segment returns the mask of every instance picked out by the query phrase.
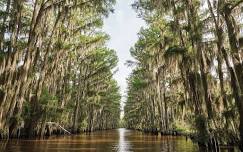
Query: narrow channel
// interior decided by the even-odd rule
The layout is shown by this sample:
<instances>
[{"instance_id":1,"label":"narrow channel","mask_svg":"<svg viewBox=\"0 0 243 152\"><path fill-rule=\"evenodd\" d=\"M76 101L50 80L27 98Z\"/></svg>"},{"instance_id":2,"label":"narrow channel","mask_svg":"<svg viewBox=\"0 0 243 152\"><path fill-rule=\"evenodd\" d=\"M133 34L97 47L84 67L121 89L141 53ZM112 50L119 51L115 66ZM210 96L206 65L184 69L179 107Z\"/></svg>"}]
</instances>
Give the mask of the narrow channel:
<instances>
[{"instance_id":1,"label":"narrow channel","mask_svg":"<svg viewBox=\"0 0 243 152\"><path fill-rule=\"evenodd\" d=\"M0 151L7 152L53 152L58 151L62 152L77 151L81 151L108 152L112 151L117 152L160 152L199 152L197 145L188 140L184 137L166 136L154 136L142 133L142 132L121 128L119 129L103 131L99 131L88 134L84 133L79 135L52 137L48 139L40 140L18 140L0 141L0 147L1 147Z\"/></svg>"}]
</instances>

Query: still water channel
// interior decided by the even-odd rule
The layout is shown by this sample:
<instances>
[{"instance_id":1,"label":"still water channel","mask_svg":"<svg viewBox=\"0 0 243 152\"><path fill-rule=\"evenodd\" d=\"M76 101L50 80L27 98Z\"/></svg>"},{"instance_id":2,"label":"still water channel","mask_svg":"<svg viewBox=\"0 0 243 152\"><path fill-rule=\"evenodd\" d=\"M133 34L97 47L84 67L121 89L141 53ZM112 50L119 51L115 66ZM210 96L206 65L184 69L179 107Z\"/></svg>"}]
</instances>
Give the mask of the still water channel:
<instances>
[{"instance_id":1,"label":"still water channel","mask_svg":"<svg viewBox=\"0 0 243 152\"><path fill-rule=\"evenodd\" d=\"M136 131L120 128L120 129L104 131L100 131L89 134L84 134L72 136L54 137L50 137L49 139L41 140L18 140L0 141L0 151L3 152L76 152L113 152L199 152L197 145L188 140L184 137L166 136L154 136L146 134ZM232 152L227 150L223 150L223 152Z\"/></svg>"}]
</instances>

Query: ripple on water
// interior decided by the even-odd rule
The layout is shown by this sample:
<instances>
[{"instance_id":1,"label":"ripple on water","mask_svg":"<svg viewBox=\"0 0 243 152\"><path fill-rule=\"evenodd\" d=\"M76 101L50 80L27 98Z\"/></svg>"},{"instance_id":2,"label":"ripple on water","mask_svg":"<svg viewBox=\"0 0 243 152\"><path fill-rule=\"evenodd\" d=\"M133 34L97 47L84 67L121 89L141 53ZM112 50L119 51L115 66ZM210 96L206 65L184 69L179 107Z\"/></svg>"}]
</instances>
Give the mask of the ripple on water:
<instances>
[{"instance_id":1,"label":"ripple on water","mask_svg":"<svg viewBox=\"0 0 243 152\"><path fill-rule=\"evenodd\" d=\"M139 152L199 152L198 147L189 140L187 141L184 137L162 136L153 136L141 133L137 131L133 131L121 128L122 129L103 131L98 131L93 133L70 136L58 137L52 137L48 139L44 140L18 140L0 141L0 151L3 152L65 152L72 152L76 151L87 152L91 151L92 152ZM225 152L230 152L226 150Z\"/></svg>"}]
</instances>

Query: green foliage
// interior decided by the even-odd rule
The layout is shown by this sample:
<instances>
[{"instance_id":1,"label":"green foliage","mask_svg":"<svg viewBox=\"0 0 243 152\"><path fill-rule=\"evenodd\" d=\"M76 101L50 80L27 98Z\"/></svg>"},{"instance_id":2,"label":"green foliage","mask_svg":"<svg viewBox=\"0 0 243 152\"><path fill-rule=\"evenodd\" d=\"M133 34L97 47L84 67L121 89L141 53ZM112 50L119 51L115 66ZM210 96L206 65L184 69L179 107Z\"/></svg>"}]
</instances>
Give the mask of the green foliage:
<instances>
[{"instance_id":1,"label":"green foliage","mask_svg":"<svg viewBox=\"0 0 243 152\"><path fill-rule=\"evenodd\" d=\"M190 126L191 125L189 125L184 122L180 121L176 121L172 124L172 128L176 131L181 134L191 134L193 132Z\"/></svg>"},{"instance_id":2,"label":"green foliage","mask_svg":"<svg viewBox=\"0 0 243 152\"><path fill-rule=\"evenodd\" d=\"M0 60L1 62L4 58L6 54L6 52L5 54L2 50L0 53Z\"/></svg>"},{"instance_id":3,"label":"green foliage","mask_svg":"<svg viewBox=\"0 0 243 152\"><path fill-rule=\"evenodd\" d=\"M186 50L187 49L183 48L177 46L174 46L170 47L166 50L165 55L165 57L168 57L174 55L181 54L179 55L184 55L185 52L186 54Z\"/></svg>"},{"instance_id":4,"label":"green foliage","mask_svg":"<svg viewBox=\"0 0 243 152\"><path fill-rule=\"evenodd\" d=\"M131 84L135 89L144 88L145 87L147 83L143 80L139 78L136 78L136 77L132 79L132 84Z\"/></svg>"},{"instance_id":5,"label":"green foliage","mask_svg":"<svg viewBox=\"0 0 243 152\"><path fill-rule=\"evenodd\" d=\"M209 134L207 124L207 118L206 120L205 116L201 115L198 115L195 119L195 127L197 130L197 137L196 139L199 143L204 144L208 143L209 139Z\"/></svg>"},{"instance_id":6,"label":"green foliage","mask_svg":"<svg viewBox=\"0 0 243 152\"><path fill-rule=\"evenodd\" d=\"M86 119L86 124L80 126L86 129L105 129L117 127L119 122L120 106L120 99L119 88L116 82L112 79L114 69L119 61L115 51L106 47L106 43L109 38L107 34L102 31L103 22L104 18L114 11L113 6L116 0L103 0L81 1L72 0L68 1L61 1L57 0L47 1L18 1L0 0L0 24L1 28L0 39L0 58L1 80L0 88L7 92L7 96L1 103L0 111L9 117L2 119L1 124L5 124L5 121L11 120L8 127L13 126L17 128L16 122L19 122L18 116L23 117L25 130L31 130L28 132L31 136L34 130L40 133L45 129L45 122L53 122L74 130ZM98 121L103 119L105 122Z\"/></svg>"},{"instance_id":7,"label":"green foliage","mask_svg":"<svg viewBox=\"0 0 243 152\"><path fill-rule=\"evenodd\" d=\"M237 27L242 27L239 18L235 17L241 11L242 1L238 0L232 1L205 1L205 3L199 0L183 1L167 0L135 0L133 7L140 17L145 20L147 24L146 28L142 28L138 34L138 40L130 50L131 54L135 60L131 63L135 66L132 73L127 80L128 84L127 99L124 111L125 111L124 121L127 127L131 128L149 130L157 129L162 132L169 132L173 130L180 132L197 133L196 141L203 145L213 146L211 142L212 138L225 145L227 137L229 143L237 143L238 138L240 131L236 129L242 124L240 117L242 111L239 105L240 101L237 92L241 95L241 74L232 72L238 68L238 61L241 57L235 54L239 54L240 49L239 44ZM235 50L234 54L227 50L232 50L233 40ZM233 80L237 77L240 86Z\"/></svg>"},{"instance_id":8,"label":"green foliage","mask_svg":"<svg viewBox=\"0 0 243 152\"><path fill-rule=\"evenodd\" d=\"M44 88L46 89L43 89L40 99L40 103L44 105L55 106L57 103L57 97L54 96L49 93L48 89Z\"/></svg>"},{"instance_id":9,"label":"green foliage","mask_svg":"<svg viewBox=\"0 0 243 152\"><path fill-rule=\"evenodd\" d=\"M22 116L24 119L25 121L25 119L29 119L31 116L31 107L30 102L24 102Z\"/></svg>"}]
</instances>

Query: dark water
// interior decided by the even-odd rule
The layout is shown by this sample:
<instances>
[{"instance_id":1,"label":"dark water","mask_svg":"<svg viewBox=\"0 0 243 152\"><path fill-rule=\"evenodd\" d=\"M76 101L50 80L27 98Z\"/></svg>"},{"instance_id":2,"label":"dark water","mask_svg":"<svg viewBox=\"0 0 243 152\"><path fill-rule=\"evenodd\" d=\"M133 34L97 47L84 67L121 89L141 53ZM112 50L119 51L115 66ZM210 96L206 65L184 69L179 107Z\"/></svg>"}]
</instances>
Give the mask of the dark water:
<instances>
[{"instance_id":1,"label":"dark water","mask_svg":"<svg viewBox=\"0 0 243 152\"><path fill-rule=\"evenodd\" d=\"M0 151L3 152L60 152L73 152L77 151L88 152L150 152L199 152L197 145L192 143L190 140L187 140L183 137L174 137L170 136L164 137L157 136L152 136L136 131L129 130L121 128L121 129L105 131L96 132L89 134L83 134L74 136L54 137L44 140L18 140L0 141ZM227 150L223 152L228 152Z\"/></svg>"}]
</instances>

